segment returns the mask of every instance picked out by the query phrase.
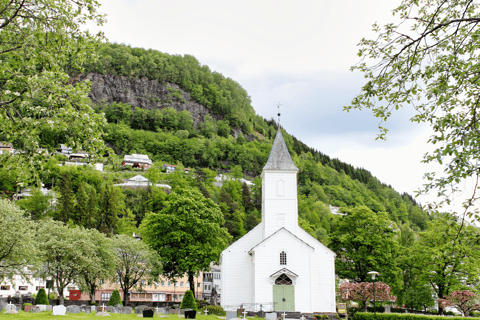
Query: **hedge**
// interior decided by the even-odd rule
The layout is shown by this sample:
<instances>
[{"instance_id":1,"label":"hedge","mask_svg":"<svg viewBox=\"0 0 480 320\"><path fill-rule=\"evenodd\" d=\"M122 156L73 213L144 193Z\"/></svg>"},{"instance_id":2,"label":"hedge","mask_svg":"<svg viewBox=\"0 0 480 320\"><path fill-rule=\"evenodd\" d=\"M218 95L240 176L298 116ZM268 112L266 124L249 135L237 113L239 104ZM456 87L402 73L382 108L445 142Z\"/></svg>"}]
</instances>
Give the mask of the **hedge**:
<instances>
[{"instance_id":1,"label":"hedge","mask_svg":"<svg viewBox=\"0 0 480 320\"><path fill-rule=\"evenodd\" d=\"M445 316L433 315L427 315L409 314L387 313L389 314L381 313L376 313L376 320L446 320ZM356 312L354 318L356 320L375 320L375 316L374 313ZM465 320L465 317L459 316L453 317L448 317L448 320ZM480 318L468 318L471 319L480 319Z\"/></svg>"},{"instance_id":2,"label":"hedge","mask_svg":"<svg viewBox=\"0 0 480 320\"><path fill-rule=\"evenodd\" d=\"M209 306L205 306L202 310L203 313L206 308L208 311L208 315L212 315L225 316L226 314L226 313L222 307L220 305L216 306L212 305L207 305Z\"/></svg>"}]
</instances>

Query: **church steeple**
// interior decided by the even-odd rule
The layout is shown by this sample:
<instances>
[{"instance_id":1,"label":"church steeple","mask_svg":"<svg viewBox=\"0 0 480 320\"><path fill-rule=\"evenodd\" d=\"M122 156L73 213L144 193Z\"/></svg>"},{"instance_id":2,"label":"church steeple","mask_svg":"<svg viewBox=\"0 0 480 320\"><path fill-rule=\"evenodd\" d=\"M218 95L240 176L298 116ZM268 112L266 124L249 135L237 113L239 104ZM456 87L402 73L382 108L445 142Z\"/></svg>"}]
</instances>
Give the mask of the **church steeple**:
<instances>
[{"instance_id":1,"label":"church steeple","mask_svg":"<svg viewBox=\"0 0 480 320\"><path fill-rule=\"evenodd\" d=\"M276 135L268 160L266 164L262 170L275 170L292 171L296 171L300 170L294 165L282 135L280 127Z\"/></svg>"}]
</instances>

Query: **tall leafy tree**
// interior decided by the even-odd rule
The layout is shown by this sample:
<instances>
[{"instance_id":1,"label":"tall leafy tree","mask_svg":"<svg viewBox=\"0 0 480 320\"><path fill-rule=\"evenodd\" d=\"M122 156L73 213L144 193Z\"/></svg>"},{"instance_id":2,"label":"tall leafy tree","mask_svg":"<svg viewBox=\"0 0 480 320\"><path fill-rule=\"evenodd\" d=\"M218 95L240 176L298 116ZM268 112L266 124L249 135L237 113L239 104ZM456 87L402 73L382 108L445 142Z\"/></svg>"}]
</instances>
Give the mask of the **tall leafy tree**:
<instances>
[{"instance_id":1,"label":"tall leafy tree","mask_svg":"<svg viewBox=\"0 0 480 320\"><path fill-rule=\"evenodd\" d=\"M420 282L429 284L439 299L443 299L454 290L458 290L470 285L477 285L480 274L480 267L477 260L480 259L480 233L475 227L465 225L459 221L457 217L450 215L444 215L436 218L429 223L429 228L425 231L420 233L418 240L407 252L403 260L404 268L410 268ZM444 311L441 304L438 309L440 314Z\"/></svg>"},{"instance_id":2,"label":"tall leafy tree","mask_svg":"<svg viewBox=\"0 0 480 320\"><path fill-rule=\"evenodd\" d=\"M72 179L70 171L64 171L62 177L61 182L56 189L59 195L57 212L55 214L55 218L60 221L67 223L69 219L74 218L76 197L74 192L72 183Z\"/></svg>"},{"instance_id":3,"label":"tall leafy tree","mask_svg":"<svg viewBox=\"0 0 480 320\"><path fill-rule=\"evenodd\" d=\"M85 234L89 241L92 250L87 252L91 255L85 258L85 265L80 272L78 278L78 283L81 287L82 291L89 294L91 303L95 303L95 293L98 287L102 285L106 280L111 279L115 269L115 255L112 248L111 239L107 238L105 234L101 233L95 229L85 229Z\"/></svg>"},{"instance_id":4,"label":"tall leafy tree","mask_svg":"<svg viewBox=\"0 0 480 320\"><path fill-rule=\"evenodd\" d=\"M231 238L226 229L222 228L223 216L217 205L211 199L207 199L197 190L179 189L171 194L165 208L157 213L148 213L141 225L140 231L145 242L161 255L163 263L163 273L171 279L187 274L190 285L190 290L194 292L194 275L203 270L209 270L211 262L218 262L221 251L226 248Z\"/></svg>"},{"instance_id":5,"label":"tall leafy tree","mask_svg":"<svg viewBox=\"0 0 480 320\"><path fill-rule=\"evenodd\" d=\"M87 232L82 228L70 228L59 221L55 221L48 219L42 220L38 231L37 240L41 254L43 265L40 269L39 274L44 278L50 277L54 281L60 300L61 305L64 301L64 291L69 284L77 282L81 273L96 267L91 261L94 254L94 247Z\"/></svg>"},{"instance_id":6,"label":"tall leafy tree","mask_svg":"<svg viewBox=\"0 0 480 320\"><path fill-rule=\"evenodd\" d=\"M368 80L360 93L345 110L369 108L380 120L380 138L384 138L388 130L382 123L394 114L395 110L408 105L416 111L410 121L429 124L434 132L428 141L436 147L432 152L426 153L423 162L429 163L436 162L444 166L444 172L440 175L434 173L426 173L427 182L422 189L424 193L437 189L439 198L438 205L449 204L456 193L464 188L464 180L473 178L478 184L480 176L478 168L480 139L478 106L480 102L479 79L476 75L480 58L477 51L480 44L480 5L477 1L465 0L403 0L398 7L393 10L393 14L401 20L397 23L389 23L382 27L377 24L372 25L378 36L374 39L361 39L359 55L363 60L351 69L362 72ZM464 213L470 216L476 215L477 220L479 194L474 189L464 204Z\"/></svg>"},{"instance_id":7,"label":"tall leafy tree","mask_svg":"<svg viewBox=\"0 0 480 320\"><path fill-rule=\"evenodd\" d=\"M8 200L0 199L0 281L7 279L12 279L18 272L23 273L23 267L29 265L36 265L39 257L37 255L37 247L35 243L35 232L36 228L33 221L29 217L27 213L22 210L16 205Z\"/></svg>"},{"instance_id":8,"label":"tall leafy tree","mask_svg":"<svg viewBox=\"0 0 480 320\"><path fill-rule=\"evenodd\" d=\"M371 280L367 272L374 271L380 272L383 281L392 285L396 284L396 278L399 271L396 260L398 255L399 246L396 237L396 225L390 220L385 212L376 213L364 206L344 210L346 214L338 220L336 228L332 235L330 245L332 249L337 254L336 265L336 272L342 278L350 279L359 282L367 282Z\"/></svg>"},{"instance_id":9,"label":"tall leafy tree","mask_svg":"<svg viewBox=\"0 0 480 320\"><path fill-rule=\"evenodd\" d=\"M103 232L107 234L112 234L118 225L118 217L119 213L123 213L125 209L124 196L122 193L121 188L112 186L111 184L106 184L102 186L100 194L99 204L99 208L98 229Z\"/></svg>"},{"instance_id":10,"label":"tall leafy tree","mask_svg":"<svg viewBox=\"0 0 480 320\"><path fill-rule=\"evenodd\" d=\"M0 72L2 76L0 83L0 135L24 152L17 154L17 159L25 158L30 160L22 163L31 172L31 176L24 176L38 181L44 164L43 156L36 151L40 147L46 147L52 153L57 146L44 140L45 145L41 145L43 132L52 131L71 147L96 154L105 149L102 139L102 126L105 121L103 115L96 114L89 104L88 94L89 90L89 83L69 84L67 70L74 72L82 71L82 67L87 59L96 60L95 50L103 38L102 34L93 35L82 26L89 21L102 25L105 17L97 12L99 4L96 0L81 0L77 1L59 0L13 0L0 2Z\"/></svg>"},{"instance_id":11,"label":"tall leafy tree","mask_svg":"<svg viewBox=\"0 0 480 320\"><path fill-rule=\"evenodd\" d=\"M126 235L116 235L112 240L112 246L115 257L115 272L111 280L114 283L118 283L123 291L123 306L128 302L128 292L132 287L142 291L143 283L152 283L154 279L157 279L161 271L161 267L160 256L146 244L142 241Z\"/></svg>"}]
</instances>

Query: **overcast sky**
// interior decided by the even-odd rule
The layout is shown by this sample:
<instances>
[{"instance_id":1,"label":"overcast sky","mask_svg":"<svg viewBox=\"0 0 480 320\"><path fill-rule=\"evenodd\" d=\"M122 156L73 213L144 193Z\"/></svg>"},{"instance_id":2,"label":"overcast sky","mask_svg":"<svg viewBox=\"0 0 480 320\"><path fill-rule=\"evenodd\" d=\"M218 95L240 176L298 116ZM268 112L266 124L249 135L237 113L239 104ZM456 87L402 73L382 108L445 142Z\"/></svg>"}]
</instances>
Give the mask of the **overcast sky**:
<instances>
[{"instance_id":1,"label":"overcast sky","mask_svg":"<svg viewBox=\"0 0 480 320\"><path fill-rule=\"evenodd\" d=\"M290 133L308 145L332 157L368 170L383 182L391 185L398 191L413 194L423 182L422 173L434 170L419 163L428 147L426 143L430 128L407 121L413 112L408 108L400 112L386 124L390 130L387 141L375 141L379 122L368 110L347 113L341 110L359 93L364 81L362 74L350 72L350 67L358 61L357 44L363 37L372 38L371 25L376 21L382 24L395 21L390 12L399 4L400 0L346 0L342 1L322 0L289 1L278 0L226 1L195 0L175 1L153 0L100 0L102 13L106 13L108 22L102 28L110 42L124 43L136 47L151 48L171 54L189 54L216 71L239 82L251 96L253 106L258 114L268 119L276 116L276 103L281 103L281 124ZM420 198L421 203L428 198Z\"/></svg>"}]
</instances>

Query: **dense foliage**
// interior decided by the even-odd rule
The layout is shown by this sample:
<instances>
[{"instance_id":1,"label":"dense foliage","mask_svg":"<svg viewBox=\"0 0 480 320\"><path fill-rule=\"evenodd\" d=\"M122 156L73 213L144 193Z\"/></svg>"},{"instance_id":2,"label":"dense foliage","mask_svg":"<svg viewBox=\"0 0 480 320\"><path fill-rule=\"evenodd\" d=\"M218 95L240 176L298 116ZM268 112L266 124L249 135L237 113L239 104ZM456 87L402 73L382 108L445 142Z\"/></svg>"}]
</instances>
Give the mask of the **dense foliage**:
<instances>
[{"instance_id":1,"label":"dense foliage","mask_svg":"<svg viewBox=\"0 0 480 320\"><path fill-rule=\"evenodd\" d=\"M112 293L108 302L107 301L107 306L117 306L118 304L122 305L122 302L119 290L115 289Z\"/></svg>"},{"instance_id":2,"label":"dense foliage","mask_svg":"<svg viewBox=\"0 0 480 320\"><path fill-rule=\"evenodd\" d=\"M197 305L195 301L194 295L192 290L187 290L184 296L180 306L180 309L191 309L195 310L197 309Z\"/></svg>"}]
</instances>

